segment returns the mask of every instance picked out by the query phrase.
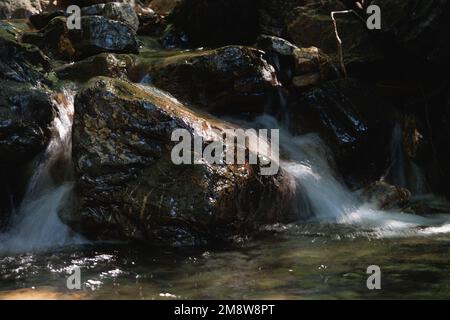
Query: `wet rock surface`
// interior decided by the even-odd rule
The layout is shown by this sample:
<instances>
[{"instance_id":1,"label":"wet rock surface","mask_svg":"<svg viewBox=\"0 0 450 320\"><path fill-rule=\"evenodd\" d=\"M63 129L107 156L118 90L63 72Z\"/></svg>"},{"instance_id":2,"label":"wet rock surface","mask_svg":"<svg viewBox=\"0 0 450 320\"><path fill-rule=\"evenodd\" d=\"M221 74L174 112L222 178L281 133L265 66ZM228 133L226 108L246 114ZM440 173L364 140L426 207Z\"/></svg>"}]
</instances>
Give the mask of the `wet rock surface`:
<instances>
[{"instance_id":1,"label":"wet rock surface","mask_svg":"<svg viewBox=\"0 0 450 320\"><path fill-rule=\"evenodd\" d=\"M18 82L35 84L41 82L45 82L45 72L49 70L50 64L49 60L37 47L30 45L20 43L16 38L19 32L10 25L4 24L0 21L0 79L14 81Z\"/></svg>"},{"instance_id":2,"label":"wet rock surface","mask_svg":"<svg viewBox=\"0 0 450 320\"><path fill-rule=\"evenodd\" d=\"M375 204L377 208L382 210L399 209L410 201L411 195L410 191L404 188L387 184L386 182L378 181L368 186L363 192L363 197L370 203Z\"/></svg>"},{"instance_id":3,"label":"wet rock surface","mask_svg":"<svg viewBox=\"0 0 450 320\"><path fill-rule=\"evenodd\" d=\"M92 5L93 6L84 7L81 11L81 16L102 16L108 19L118 21L129 25L132 29L137 31L139 27L139 18L135 11L131 5L127 3L111 2L111 3Z\"/></svg>"},{"instance_id":4,"label":"wet rock surface","mask_svg":"<svg viewBox=\"0 0 450 320\"><path fill-rule=\"evenodd\" d=\"M108 78L97 78L90 81L89 85L77 95L75 105L76 111L73 140L74 163L77 180L76 192L78 209L62 218L75 229L93 238L138 240L150 245L188 245L226 239L230 235L250 232L262 224L290 220L285 209L289 202L289 179L282 170L276 176L259 176L257 166L247 165L174 165L170 159L171 150L175 143L170 140L174 128L184 128L207 139L211 126L223 131L225 124L188 109L168 95L152 87L143 87Z\"/></svg>"},{"instance_id":5,"label":"wet rock surface","mask_svg":"<svg viewBox=\"0 0 450 320\"><path fill-rule=\"evenodd\" d=\"M35 44L56 58L64 60L79 60L97 54L105 52L114 52L119 53L134 52L138 52L138 44L135 30L127 24L99 16L83 16L81 19L81 30L67 28L66 18L62 17L54 18L47 26L36 33L25 33L22 38L23 42Z\"/></svg>"},{"instance_id":6,"label":"wet rock surface","mask_svg":"<svg viewBox=\"0 0 450 320\"><path fill-rule=\"evenodd\" d=\"M227 46L216 50L187 52L161 59L157 61L148 63L148 70L138 61L136 67L140 72L132 75L133 79L139 81L147 81L173 94L179 98L197 105L210 112L217 113L260 113L264 111L277 93L277 89L280 85L273 68L264 58L264 52L252 48L239 46Z\"/></svg>"},{"instance_id":7,"label":"wet rock surface","mask_svg":"<svg viewBox=\"0 0 450 320\"><path fill-rule=\"evenodd\" d=\"M128 68L131 63L131 58L127 58L126 56L117 55L109 53L102 53L74 63L65 64L59 67L54 70L59 79L76 81L79 82L85 82L94 77L99 76L105 76L122 79L127 79L128 72Z\"/></svg>"},{"instance_id":8,"label":"wet rock surface","mask_svg":"<svg viewBox=\"0 0 450 320\"><path fill-rule=\"evenodd\" d=\"M49 128L54 115L53 108L49 94L43 90L35 89L28 85L22 85L8 81L0 81L0 161L2 164L9 163L17 163L30 161L35 156L46 147L50 135Z\"/></svg>"},{"instance_id":9,"label":"wet rock surface","mask_svg":"<svg viewBox=\"0 0 450 320\"><path fill-rule=\"evenodd\" d=\"M226 124L204 113L253 121L255 115L272 114L294 134L318 133L334 155L333 168L351 189L365 189L364 196L382 209L396 209L421 214L446 212L446 202L422 198L428 192L450 197L449 179L450 107L448 71L450 2L438 0L371 1L382 8L382 31L369 31L365 24L366 14L351 1L260 0L104 1L99 0L61 1L40 13L44 1L0 1L0 18L32 17L28 19L0 21L0 162L5 165L0 172L0 221L16 206L24 182L11 183L30 161L44 150L49 140L49 124L55 114L49 96L61 86L77 87L74 145L77 211L60 213L70 226L91 238L137 240L152 245L199 244L227 239L234 234L250 234L262 224L289 221L289 179L283 171L274 177L260 177L255 166L174 166L170 160L170 131L178 126L203 135L211 127L225 128ZM81 5L83 14L81 30L68 30L64 9L71 4ZM342 41L344 70L340 64L335 32L330 13L351 8L355 13L337 15L337 28ZM168 93L172 94L184 104L177 102Z\"/></svg>"},{"instance_id":10,"label":"wet rock surface","mask_svg":"<svg viewBox=\"0 0 450 320\"><path fill-rule=\"evenodd\" d=\"M292 102L289 107L292 113L290 127L293 132L300 134L311 132L318 132L332 150L335 156L338 168L349 183L364 184L372 180L381 177L389 164L389 145L392 129L394 124L388 115L393 112L392 106L376 94L375 88L363 84L353 79L326 82L317 87L308 90L296 98L291 98Z\"/></svg>"}]
</instances>

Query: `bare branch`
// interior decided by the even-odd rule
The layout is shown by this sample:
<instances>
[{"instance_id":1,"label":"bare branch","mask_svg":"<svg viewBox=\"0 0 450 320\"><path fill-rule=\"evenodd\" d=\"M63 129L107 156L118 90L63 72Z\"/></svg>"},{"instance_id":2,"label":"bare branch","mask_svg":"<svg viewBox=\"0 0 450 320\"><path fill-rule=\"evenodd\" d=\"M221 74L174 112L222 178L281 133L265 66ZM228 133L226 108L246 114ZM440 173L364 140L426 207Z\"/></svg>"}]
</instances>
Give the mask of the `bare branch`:
<instances>
[{"instance_id":1,"label":"bare branch","mask_svg":"<svg viewBox=\"0 0 450 320\"><path fill-rule=\"evenodd\" d=\"M336 14L344 14L353 13L357 14L352 10L346 10L342 11L333 11L331 12L331 16L333 23L336 39L337 40L338 54L339 63L345 78L347 78L347 71L345 65L343 56L342 41L339 35L337 27L337 23L335 17Z\"/></svg>"}]
</instances>

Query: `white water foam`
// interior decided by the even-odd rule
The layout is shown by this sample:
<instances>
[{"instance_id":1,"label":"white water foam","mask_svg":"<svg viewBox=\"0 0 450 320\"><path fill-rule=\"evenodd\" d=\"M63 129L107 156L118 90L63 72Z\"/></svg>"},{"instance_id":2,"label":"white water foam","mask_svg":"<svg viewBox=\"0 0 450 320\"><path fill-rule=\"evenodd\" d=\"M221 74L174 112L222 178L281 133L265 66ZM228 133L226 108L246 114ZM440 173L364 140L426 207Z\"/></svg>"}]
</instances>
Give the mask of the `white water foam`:
<instances>
[{"instance_id":1,"label":"white water foam","mask_svg":"<svg viewBox=\"0 0 450 320\"><path fill-rule=\"evenodd\" d=\"M330 152L317 134L309 134L301 136L293 136L281 128L280 133L280 144L284 158L289 160L281 162L281 166L295 178L296 195L298 199L297 212L300 219L308 218L322 222L342 224L356 226L368 234L377 237L400 237L404 236L440 234L450 232L450 216L444 215L422 216L398 212L377 210L373 205L363 202L357 194L350 191L336 175L331 166L332 157ZM268 128L276 128L280 126L275 119L269 116L261 116L250 126L262 126Z\"/></svg>"}]
</instances>

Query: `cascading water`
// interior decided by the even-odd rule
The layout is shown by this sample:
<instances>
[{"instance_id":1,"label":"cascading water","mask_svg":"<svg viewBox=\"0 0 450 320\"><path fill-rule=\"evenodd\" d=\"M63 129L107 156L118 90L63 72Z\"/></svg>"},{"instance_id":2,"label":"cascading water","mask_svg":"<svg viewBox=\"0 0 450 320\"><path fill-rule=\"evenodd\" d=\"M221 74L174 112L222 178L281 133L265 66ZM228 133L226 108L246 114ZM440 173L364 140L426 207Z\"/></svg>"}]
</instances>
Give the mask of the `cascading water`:
<instances>
[{"instance_id":1,"label":"cascading water","mask_svg":"<svg viewBox=\"0 0 450 320\"><path fill-rule=\"evenodd\" d=\"M44 249L72 244L83 243L83 239L75 234L65 225L61 222L58 216L58 211L67 205L73 186L69 179L71 170L71 138L74 109L74 94L68 91L64 91L53 96L53 102L57 110L57 115L52 124L52 135L51 140L43 156L38 159L33 175L30 180L23 201L13 217L7 232L0 235L0 252L19 252ZM58 183L50 171L57 165Z\"/></svg>"},{"instance_id":2,"label":"cascading water","mask_svg":"<svg viewBox=\"0 0 450 320\"><path fill-rule=\"evenodd\" d=\"M419 166L412 161L405 155L403 138L404 130L400 123L396 123L393 130L390 146L391 164L387 177L389 181L395 185L409 189L413 194L418 196L426 194L429 190L425 176Z\"/></svg>"},{"instance_id":3,"label":"cascading water","mask_svg":"<svg viewBox=\"0 0 450 320\"><path fill-rule=\"evenodd\" d=\"M346 224L358 227L376 237L399 236L405 236L415 234L428 234L448 230L448 216L442 215L435 215L431 217L426 217L398 212L390 212L378 210L372 205L363 202L357 194L349 191L332 170L330 164L331 154L318 135L314 134L299 136L292 136L286 129L280 129L280 145L282 158L287 159L281 162L281 166L295 178L295 185L297 201L295 210L300 218L330 223ZM254 123L241 125L253 127L279 128L278 120L266 115L256 119Z\"/></svg>"}]
</instances>

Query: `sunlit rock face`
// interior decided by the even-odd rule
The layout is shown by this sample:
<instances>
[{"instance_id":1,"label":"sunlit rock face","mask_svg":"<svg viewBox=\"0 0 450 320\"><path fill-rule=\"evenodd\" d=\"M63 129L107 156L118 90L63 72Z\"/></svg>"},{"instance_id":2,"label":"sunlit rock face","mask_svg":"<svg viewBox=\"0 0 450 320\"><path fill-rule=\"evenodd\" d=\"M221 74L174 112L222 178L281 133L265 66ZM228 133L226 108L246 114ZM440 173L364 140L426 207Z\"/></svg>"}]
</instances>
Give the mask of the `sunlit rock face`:
<instances>
[{"instance_id":1,"label":"sunlit rock face","mask_svg":"<svg viewBox=\"0 0 450 320\"><path fill-rule=\"evenodd\" d=\"M207 144L217 139L210 129L224 130L229 125L186 108L169 95L152 87L143 87L108 78L95 78L76 96L73 141L73 153L76 177L76 211L62 213L63 220L75 229L91 238L137 240L149 245L188 245L227 240L231 235L251 233L264 224L290 220L287 208L290 202L290 180L282 170L273 176L260 176L258 165L213 165L204 163L197 165L174 165L171 159L171 150L176 143L170 140L174 129L184 129L204 137Z\"/></svg>"},{"instance_id":2,"label":"sunlit rock face","mask_svg":"<svg viewBox=\"0 0 450 320\"><path fill-rule=\"evenodd\" d=\"M67 29L66 17L57 17L51 20L49 24L38 32L30 32L23 35L22 40L27 43L35 44L48 53L56 58L66 60L76 60L85 58L103 52L114 52L121 53L138 51L138 43L136 37L136 31L126 23L108 19L101 16L83 16L81 19L81 30L73 29Z\"/></svg>"}]
</instances>

